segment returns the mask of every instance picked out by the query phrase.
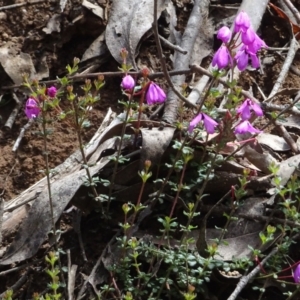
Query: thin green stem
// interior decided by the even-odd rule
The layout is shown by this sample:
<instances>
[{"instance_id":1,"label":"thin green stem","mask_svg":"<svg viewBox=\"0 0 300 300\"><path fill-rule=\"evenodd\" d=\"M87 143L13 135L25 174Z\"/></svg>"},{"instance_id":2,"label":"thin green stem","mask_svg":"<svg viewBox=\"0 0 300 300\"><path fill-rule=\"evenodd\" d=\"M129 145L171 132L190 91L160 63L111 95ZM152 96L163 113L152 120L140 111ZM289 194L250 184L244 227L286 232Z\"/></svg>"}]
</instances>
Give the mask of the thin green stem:
<instances>
[{"instance_id":1,"label":"thin green stem","mask_svg":"<svg viewBox=\"0 0 300 300\"><path fill-rule=\"evenodd\" d=\"M43 140L44 154L46 173L47 185L49 201L50 211L50 215L54 240L54 247L58 256L58 262L60 270L60 275L62 283L65 285L65 280L63 274L61 262L60 257L58 250L58 245L55 221L54 218L54 214L53 203L51 187L50 174L49 157L47 139L47 129L46 108L46 101L43 102L42 113L42 130Z\"/></svg>"},{"instance_id":2,"label":"thin green stem","mask_svg":"<svg viewBox=\"0 0 300 300\"><path fill-rule=\"evenodd\" d=\"M93 182L93 179L89 169L88 162L85 154L84 147L81 134L82 122L78 122L80 117L79 115L77 102L75 105L74 103L75 100L71 102L74 113L74 118L75 128L79 145L79 147L81 154L88 179L93 195L97 201L99 198L99 196L95 186ZM100 201L100 205L102 209L102 204ZM82 121L83 121L84 118L82 116Z\"/></svg>"},{"instance_id":3,"label":"thin green stem","mask_svg":"<svg viewBox=\"0 0 300 300\"><path fill-rule=\"evenodd\" d=\"M128 102L128 105L124 121L120 138L119 146L117 152L114 167L112 176L110 181L108 197L107 212L109 212L110 205L112 196L112 192L114 187L114 183L117 172L120 155L121 155L122 147L123 142L126 130L129 114L131 107L133 96L133 94L130 94Z\"/></svg>"},{"instance_id":4,"label":"thin green stem","mask_svg":"<svg viewBox=\"0 0 300 300\"><path fill-rule=\"evenodd\" d=\"M142 185L140 191L137 202L135 209L135 210L132 220L131 224L134 225L134 223L137 213L138 210L141 202L141 200L144 190L146 182L142 181Z\"/></svg>"},{"instance_id":5,"label":"thin green stem","mask_svg":"<svg viewBox=\"0 0 300 300\"><path fill-rule=\"evenodd\" d=\"M174 211L176 205L178 200L179 195L182 189L183 181L187 165L186 161L183 166L183 168L181 174L180 180L178 186L175 198L173 202L172 208L170 213L169 217L172 218Z\"/></svg>"}]
</instances>

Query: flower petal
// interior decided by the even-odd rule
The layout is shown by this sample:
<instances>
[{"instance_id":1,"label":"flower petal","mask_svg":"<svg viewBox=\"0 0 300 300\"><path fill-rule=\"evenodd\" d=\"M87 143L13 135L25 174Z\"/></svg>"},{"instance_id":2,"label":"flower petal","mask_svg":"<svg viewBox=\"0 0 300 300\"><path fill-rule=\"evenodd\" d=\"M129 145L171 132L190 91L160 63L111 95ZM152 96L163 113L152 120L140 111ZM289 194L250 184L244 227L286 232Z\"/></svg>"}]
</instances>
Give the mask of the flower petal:
<instances>
[{"instance_id":1,"label":"flower petal","mask_svg":"<svg viewBox=\"0 0 300 300\"><path fill-rule=\"evenodd\" d=\"M132 76L131 75L127 75L123 77L122 82L121 84L122 88L129 90L133 89L134 85L135 87L135 82Z\"/></svg>"},{"instance_id":2,"label":"flower petal","mask_svg":"<svg viewBox=\"0 0 300 300\"><path fill-rule=\"evenodd\" d=\"M204 126L206 130L209 134L213 134L215 130L215 128L218 124L217 122L212 119L212 118L207 115L203 113L203 118Z\"/></svg>"},{"instance_id":3,"label":"flower petal","mask_svg":"<svg viewBox=\"0 0 300 300\"><path fill-rule=\"evenodd\" d=\"M225 43L228 43L230 41L231 37L231 34L232 36L230 29L226 26L224 26L218 30L217 37L218 39Z\"/></svg>"},{"instance_id":4,"label":"flower petal","mask_svg":"<svg viewBox=\"0 0 300 300\"><path fill-rule=\"evenodd\" d=\"M261 132L261 131L253 127L248 120L244 120L246 121L242 121L239 125L237 125L234 131L235 134L244 134L249 132L250 133L257 133Z\"/></svg>"},{"instance_id":5,"label":"flower petal","mask_svg":"<svg viewBox=\"0 0 300 300\"><path fill-rule=\"evenodd\" d=\"M190 134L191 132L192 134L192 132L197 125L198 125L201 121L203 117L201 112L200 114L199 114L190 122L188 130Z\"/></svg>"},{"instance_id":6,"label":"flower petal","mask_svg":"<svg viewBox=\"0 0 300 300\"><path fill-rule=\"evenodd\" d=\"M300 265L299 263L293 273L293 275L295 283L300 283Z\"/></svg>"},{"instance_id":7,"label":"flower petal","mask_svg":"<svg viewBox=\"0 0 300 300\"><path fill-rule=\"evenodd\" d=\"M257 116L263 116L263 112L259 104L258 104L253 101L251 101L251 107Z\"/></svg>"}]
</instances>

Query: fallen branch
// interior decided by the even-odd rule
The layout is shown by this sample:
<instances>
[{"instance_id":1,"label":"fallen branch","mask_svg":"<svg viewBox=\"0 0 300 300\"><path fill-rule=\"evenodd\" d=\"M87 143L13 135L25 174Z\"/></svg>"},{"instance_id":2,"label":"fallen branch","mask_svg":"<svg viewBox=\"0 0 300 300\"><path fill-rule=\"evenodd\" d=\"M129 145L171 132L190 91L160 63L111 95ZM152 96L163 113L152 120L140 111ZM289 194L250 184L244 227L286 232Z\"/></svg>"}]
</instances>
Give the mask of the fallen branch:
<instances>
[{"instance_id":1,"label":"fallen branch","mask_svg":"<svg viewBox=\"0 0 300 300\"><path fill-rule=\"evenodd\" d=\"M34 121L33 117L32 119L29 119L26 125L23 126L17 139L12 149L13 152L16 152L18 149L23 138L25 134L26 130L28 130L34 122Z\"/></svg>"},{"instance_id":2,"label":"fallen branch","mask_svg":"<svg viewBox=\"0 0 300 300\"><path fill-rule=\"evenodd\" d=\"M203 21L203 17L208 10L209 1L194 0L194 5L187 24L186 28L182 37L180 46L187 51L186 55L179 53L175 53L174 62L174 70L178 70L188 68L190 60L193 50L196 39ZM172 78L172 84L170 88L169 87L163 118L163 120L169 123L173 123L177 117L179 103L178 98L183 99L174 91L181 88L181 86L185 81L185 75L178 75L173 77ZM164 60L160 60L162 65L165 63ZM186 98L185 103L191 103ZM195 104L190 104L190 106L195 106ZM175 87L173 89L172 85Z\"/></svg>"},{"instance_id":3,"label":"fallen branch","mask_svg":"<svg viewBox=\"0 0 300 300\"><path fill-rule=\"evenodd\" d=\"M32 4L30 5L41 3L46 1L44 0L27 0L27 1L20 3L18 3L10 5L0 7L0 11L16 8ZM56 0L50 0L50 2L56 2Z\"/></svg>"},{"instance_id":4,"label":"fallen branch","mask_svg":"<svg viewBox=\"0 0 300 300\"><path fill-rule=\"evenodd\" d=\"M19 99L15 93L12 93L14 101L15 99L16 104L15 108L14 108L6 122L4 126L9 129L11 129L14 123L19 111L22 106L23 103Z\"/></svg>"},{"instance_id":5,"label":"fallen branch","mask_svg":"<svg viewBox=\"0 0 300 300\"><path fill-rule=\"evenodd\" d=\"M268 98L263 102L269 102L269 99L273 97L278 91L282 85L286 77L291 65L293 61L297 51L299 47L299 45L295 37L294 36L292 37L290 46L286 59L281 69L281 71L275 84Z\"/></svg>"},{"instance_id":6,"label":"fallen branch","mask_svg":"<svg viewBox=\"0 0 300 300\"><path fill-rule=\"evenodd\" d=\"M98 72L96 73L89 73L79 74L72 76L68 77L69 80L73 80L75 82L79 81L83 81L87 78L96 78L100 76L109 77L122 77L124 76L124 72ZM168 72L170 76L181 75L186 75L191 74L191 70L189 69L180 69L182 70L172 71ZM148 76L151 79L157 78L165 76L164 72L156 72L158 73L153 73ZM143 77L143 75L142 71L137 71L139 72L128 72L127 74L131 75L131 76L139 78L139 77ZM7 90L21 87L24 85L22 84L18 85L4 86L0 89ZM52 80L40 81L40 84L46 84L44 85L57 83L60 82L56 79L57 80Z\"/></svg>"},{"instance_id":7,"label":"fallen branch","mask_svg":"<svg viewBox=\"0 0 300 300\"><path fill-rule=\"evenodd\" d=\"M158 35L159 39L162 41L164 45L170 49L177 51L183 54L187 54L187 51L183 49L179 46L178 45L174 45L166 39L160 35ZM157 29L157 22L153 22L154 25ZM153 24L152 27L153 29Z\"/></svg>"},{"instance_id":8,"label":"fallen branch","mask_svg":"<svg viewBox=\"0 0 300 300\"><path fill-rule=\"evenodd\" d=\"M278 252L278 248L276 247L261 261L260 265L257 265L248 275L244 276L241 277L235 289L232 294L231 294L227 300L235 300L239 294L248 283L249 282L258 274L261 269L261 265L262 266L274 255Z\"/></svg>"}]
</instances>

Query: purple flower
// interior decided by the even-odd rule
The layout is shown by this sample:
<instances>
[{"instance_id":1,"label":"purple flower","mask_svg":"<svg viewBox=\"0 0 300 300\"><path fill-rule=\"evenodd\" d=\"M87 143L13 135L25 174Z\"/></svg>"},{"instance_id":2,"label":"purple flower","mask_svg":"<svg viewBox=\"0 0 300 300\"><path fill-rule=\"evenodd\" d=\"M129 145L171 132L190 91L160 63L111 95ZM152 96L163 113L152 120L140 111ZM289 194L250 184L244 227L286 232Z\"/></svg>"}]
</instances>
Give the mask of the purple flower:
<instances>
[{"instance_id":1,"label":"purple flower","mask_svg":"<svg viewBox=\"0 0 300 300\"><path fill-rule=\"evenodd\" d=\"M258 59L257 55L249 51L248 47L244 45L239 49L234 58L237 63L237 66L240 71L244 71L246 68L248 64L249 60L249 57L251 60L251 64L253 68L258 68L260 65L259 59Z\"/></svg>"},{"instance_id":2,"label":"purple flower","mask_svg":"<svg viewBox=\"0 0 300 300\"><path fill-rule=\"evenodd\" d=\"M256 54L258 50L259 51L262 48L268 48L268 47L262 39L260 39L260 38L255 32L255 37L253 42L252 43L248 45L249 52L254 53Z\"/></svg>"},{"instance_id":3,"label":"purple flower","mask_svg":"<svg viewBox=\"0 0 300 300\"><path fill-rule=\"evenodd\" d=\"M247 14L243 11L241 11L237 16L234 23L234 32L240 32L238 31L246 32L247 30L250 26L250 20Z\"/></svg>"},{"instance_id":4,"label":"purple flower","mask_svg":"<svg viewBox=\"0 0 300 300\"><path fill-rule=\"evenodd\" d=\"M230 41L231 37L231 32L229 28L225 26L224 26L218 30L217 37L218 39L225 43L228 43Z\"/></svg>"},{"instance_id":5,"label":"purple flower","mask_svg":"<svg viewBox=\"0 0 300 300\"><path fill-rule=\"evenodd\" d=\"M237 66L240 71L244 71L248 65L249 57L248 53L245 50L243 45L241 48L242 49L239 49L234 58L237 63Z\"/></svg>"},{"instance_id":6,"label":"purple flower","mask_svg":"<svg viewBox=\"0 0 300 300\"><path fill-rule=\"evenodd\" d=\"M253 54L249 52L250 60L251 58L251 63L252 67L257 69L258 68L260 67L260 62L258 56L255 54Z\"/></svg>"},{"instance_id":7,"label":"purple flower","mask_svg":"<svg viewBox=\"0 0 300 300\"><path fill-rule=\"evenodd\" d=\"M252 109L258 117L259 116L263 116L263 112L260 106L256 103L249 99L245 99L245 100L240 106L237 110L237 113L241 114L242 121L243 120L247 120L250 118L251 114L250 109Z\"/></svg>"},{"instance_id":8,"label":"purple flower","mask_svg":"<svg viewBox=\"0 0 300 300\"><path fill-rule=\"evenodd\" d=\"M122 82L121 84L122 88L129 90L133 89L135 85L135 82L132 76L131 75L127 75L123 77Z\"/></svg>"},{"instance_id":9,"label":"purple flower","mask_svg":"<svg viewBox=\"0 0 300 300\"><path fill-rule=\"evenodd\" d=\"M235 134L239 134L252 133L260 133L261 131L253 127L248 120L244 120L246 121L242 121L239 125L237 125L234 131Z\"/></svg>"},{"instance_id":10,"label":"purple flower","mask_svg":"<svg viewBox=\"0 0 300 300\"><path fill-rule=\"evenodd\" d=\"M148 88L146 95L146 100L148 105L152 105L158 103L162 103L165 101L166 97L166 95L164 91L157 85L153 82L151 82Z\"/></svg>"},{"instance_id":11,"label":"purple flower","mask_svg":"<svg viewBox=\"0 0 300 300\"><path fill-rule=\"evenodd\" d=\"M300 265L299 263L294 271L293 276L295 283L300 283Z\"/></svg>"},{"instance_id":12,"label":"purple flower","mask_svg":"<svg viewBox=\"0 0 300 300\"><path fill-rule=\"evenodd\" d=\"M228 64L232 65L232 59L228 50L226 46L222 45L215 54L213 58L212 63L213 66L217 65L218 69L222 69L226 67L227 67Z\"/></svg>"},{"instance_id":13,"label":"purple flower","mask_svg":"<svg viewBox=\"0 0 300 300\"><path fill-rule=\"evenodd\" d=\"M213 134L215 130L215 126L216 126L219 124L212 119L212 118L207 115L203 113L200 113L190 122L188 130L191 133L198 124L203 120L204 125L205 129L209 134Z\"/></svg>"},{"instance_id":14,"label":"purple flower","mask_svg":"<svg viewBox=\"0 0 300 300\"><path fill-rule=\"evenodd\" d=\"M47 95L52 98L54 98L56 95L57 91L56 87L52 86L49 88L47 88Z\"/></svg>"},{"instance_id":15,"label":"purple flower","mask_svg":"<svg viewBox=\"0 0 300 300\"><path fill-rule=\"evenodd\" d=\"M246 45L252 44L254 42L256 35L256 34L252 28L250 27L244 32L242 32L241 37L242 42Z\"/></svg>"},{"instance_id":16,"label":"purple flower","mask_svg":"<svg viewBox=\"0 0 300 300\"><path fill-rule=\"evenodd\" d=\"M37 103L35 99L31 98L28 98L27 102L26 100L25 113L28 119L37 118L40 112L40 108L39 108Z\"/></svg>"}]
</instances>

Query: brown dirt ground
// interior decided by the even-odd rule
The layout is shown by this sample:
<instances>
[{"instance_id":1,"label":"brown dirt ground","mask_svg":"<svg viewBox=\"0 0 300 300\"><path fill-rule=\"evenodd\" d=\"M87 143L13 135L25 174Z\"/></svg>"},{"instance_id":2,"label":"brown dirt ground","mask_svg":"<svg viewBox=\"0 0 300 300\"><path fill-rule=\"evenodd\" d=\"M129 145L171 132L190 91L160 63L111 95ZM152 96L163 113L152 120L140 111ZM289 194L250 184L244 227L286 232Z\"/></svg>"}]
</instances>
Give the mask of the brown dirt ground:
<instances>
[{"instance_id":1,"label":"brown dirt ground","mask_svg":"<svg viewBox=\"0 0 300 300\"><path fill-rule=\"evenodd\" d=\"M63 15L64 20L61 32L47 35L42 31L50 17L59 11L58 1L48 1L6 10L0 12L0 47L10 41L14 41L22 52L29 53L37 67L41 57L46 56L51 79L64 73L65 66L72 61L74 57L81 57L92 41L101 34L105 25L90 12L82 8L79 0L69 1ZM1 123L0 132L0 190L5 200L10 200L43 177L41 170L45 168L42 152L42 140L33 132L38 129L36 125L27 131L16 155L12 153L12 147L21 129L28 121L21 109L12 130L5 130L4 125L14 106L12 102L0 108ZM85 246L90 263L84 264L78 245L77 237L72 228L72 221L70 215L65 214L62 219L62 230L67 232L63 235L62 248L72 248L72 259L80 265L80 272L88 274L95 262L102 248L113 233L113 228L105 234L99 235L99 229L103 234L103 228L99 224L98 216L93 214L83 220ZM64 161L67 157L77 149L76 136L72 129L63 122L56 122L53 126L54 132L49 138L50 165L51 169ZM108 107L112 107L116 112L119 108L117 102L122 96L119 90L120 79L108 79L101 95L101 101L92 113L91 121L92 127L84 132L85 142L90 139L99 126ZM262 99L254 82L258 84L266 95L271 91L282 65L282 59L275 55L275 61L265 67L263 75L258 72L245 72L240 82L244 89L252 87L255 95L258 99ZM261 34L267 44L276 47L284 46L289 39L288 30L280 25L277 19L266 13L261 28ZM29 299L34 291L44 291L46 277L42 272L45 266L43 264L35 268L25 289L19 291L19 299ZM0 293L13 284L18 280L20 273L13 273L0 278ZM290 72L283 87L300 88L300 77ZM101 68L101 71L117 71L117 65L111 57ZM155 49L152 38L146 43L152 43L152 47L142 47L140 57L147 57L147 51L152 51L151 55L155 57ZM1 86L7 86L12 84L7 76L0 70ZM85 17L74 26L72 22L80 13ZM0 0L0 7L13 4L11 0ZM37 257L43 257L47 244L39 251ZM293 64L300 69L300 60L298 55ZM21 100L25 100L24 93L17 92ZM187 12L191 7L188 0L182 2L188 6ZM106 8L106 2L98 0L99 4ZM277 100L283 104L287 99L283 97ZM184 13L181 22L186 18L189 13ZM24 1L16 0L16 4ZM4 91L9 94L9 89Z\"/></svg>"}]
</instances>

